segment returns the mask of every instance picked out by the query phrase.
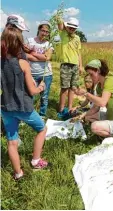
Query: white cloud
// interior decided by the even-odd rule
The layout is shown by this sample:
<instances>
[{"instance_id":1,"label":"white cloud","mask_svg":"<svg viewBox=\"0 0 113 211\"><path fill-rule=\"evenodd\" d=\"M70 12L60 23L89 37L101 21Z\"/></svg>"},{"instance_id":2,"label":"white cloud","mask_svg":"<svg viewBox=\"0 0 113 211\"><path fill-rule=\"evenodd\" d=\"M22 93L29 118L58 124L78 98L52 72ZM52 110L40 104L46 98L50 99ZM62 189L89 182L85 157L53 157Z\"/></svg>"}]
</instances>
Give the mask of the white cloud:
<instances>
[{"instance_id":1,"label":"white cloud","mask_svg":"<svg viewBox=\"0 0 113 211\"><path fill-rule=\"evenodd\" d=\"M77 16L80 12L80 10L73 7L69 7L71 8L68 8L64 10L64 14L65 16L70 17Z\"/></svg>"},{"instance_id":2,"label":"white cloud","mask_svg":"<svg viewBox=\"0 0 113 211\"><path fill-rule=\"evenodd\" d=\"M87 37L90 39L102 40L100 39L104 40L105 39L106 40L110 38L110 40L113 35L113 24L110 24L103 27L103 28L98 31L97 31L93 33L87 34ZM113 38L112 39L113 41Z\"/></svg>"},{"instance_id":3,"label":"white cloud","mask_svg":"<svg viewBox=\"0 0 113 211\"><path fill-rule=\"evenodd\" d=\"M0 10L1 24L1 28L0 26L1 29L5 27L7 19L8 15L7 17L7 13L6 15L3 10Z\"/></svg>"},{"instance_id":4,"label":"white cloud","mask_svg":"<svg viewBox=\"0 0 113 211\"><path fill-rule=\"evenodd\" d=\"M72 17L77 16L80 12L80 10L73 7L69 7L71 8L64 9L64 18ZM46 10L44 10L43 13L47 16L49 17L56 14L57 10L55 10L52 12L48 9Z\"/></svg>"},{"instance_id":5,"label":"white cloud","mask_svg":"<svg viewBox=\"0 0 113 211\"><path fill-rule=\"evenodd\" d=\"M40 21L36 21L36 25L38 26L41 22Z\"/></svg>"}]
</instances>

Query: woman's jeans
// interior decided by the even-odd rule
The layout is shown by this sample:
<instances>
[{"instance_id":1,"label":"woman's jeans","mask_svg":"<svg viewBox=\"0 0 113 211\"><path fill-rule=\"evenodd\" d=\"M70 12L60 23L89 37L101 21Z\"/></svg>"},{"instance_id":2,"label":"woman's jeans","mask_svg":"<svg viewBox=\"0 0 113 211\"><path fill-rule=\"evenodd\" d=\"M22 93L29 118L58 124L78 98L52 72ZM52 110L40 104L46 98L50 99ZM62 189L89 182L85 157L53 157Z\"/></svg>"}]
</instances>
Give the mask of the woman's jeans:
<instances>
[{"instance_id":1,"label":"woman's jeans","mask_svg":"<svg viewBox=\"0 0 113 211\"><path fill-rule=\"evenodd\" d=\"M46 114L48 103L48 99L50 88L52 81L52 75L48 75L50 76L46 76L45 75L44 80L46 87L44 91L40 93L40 113L39 111L40 116L45 116ZM43 79L43 76L35 75L33 75L33 77L35 80L37 84L37 87Z\"/></svg>"}]
</instances>

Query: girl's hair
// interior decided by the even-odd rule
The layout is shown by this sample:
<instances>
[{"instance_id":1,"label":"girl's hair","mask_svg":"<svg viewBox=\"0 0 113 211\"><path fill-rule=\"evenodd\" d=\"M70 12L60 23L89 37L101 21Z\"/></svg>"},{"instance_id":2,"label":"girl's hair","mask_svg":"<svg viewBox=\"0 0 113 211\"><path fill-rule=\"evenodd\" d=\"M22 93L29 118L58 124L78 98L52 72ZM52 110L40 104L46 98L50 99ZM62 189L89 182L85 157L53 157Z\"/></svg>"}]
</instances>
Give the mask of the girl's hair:
<instances>
[{"instance_id":1,"label":"girl's hair","mask_svg":"<svg viewBox=\"0 0 113 211\"><path fill-rule=\"evenodd\" d=\"M84 78L84 81L85 83L87 78L91 80L89 81L92 81L92 85L90 89L87 89L87 91L91 91L90 92L94 90L94 84L89 74L86 74Z\"/></svg>"},{"instance_id":2,"label":"girl's hair","mask_svg":"<svg viewBox=\"0 0 113 211\"><path fill-rule=\"evenodd\" d=\"M100 75L104 76L104 77L108 74L109 70L108 66L106 61L104 60L99 59L101 63L101 67L99 69L97 68L91 67L87 65L86 64L85 70L87 71L89 69L94 70L92 71L97 72L99 70L100 71Z\"/></svg>"},{"instance_id":3,"label":"girl's hair","mask_svg":"<svg viewBox=\"0 0 113 211\"><path fill-rule=\"evenodd\" d=\"M1 38L1 56L2 58L6 58L8 55L9 53L12 56L19 58L21 58L22 54L22 49L24 52L28 52L27 49L25 51L24 42L24 41L21 31L17 28L10 25L11 26L7 26L2 33Z\"/></svg>"},{"instance_id":4,"label":"girl's hair","mask_svg":"<svg viewBox=\"0 0 113 211\"><path fill-rule=\"evenodd\" d=\"M40 29L41 30L43 26L47 26L49 29L50 31L50 26L47 24L42 24L40 25L39 25L37 33L37 37L39 34ZM50 35L48 35L48 39L50 39Z\"/></svg>"},{"instance_id":5,"label":"girl's hair","mask_svg":"<svg viewBox=\"0 0 113 211\"><path fill-rule=\"evenodd\" d=\"M84 82L86 78L90 78L92 80L89 74L86 74L84 77ZM93 84L93 81L92 82Z\"/></svg>"}]
</instances>

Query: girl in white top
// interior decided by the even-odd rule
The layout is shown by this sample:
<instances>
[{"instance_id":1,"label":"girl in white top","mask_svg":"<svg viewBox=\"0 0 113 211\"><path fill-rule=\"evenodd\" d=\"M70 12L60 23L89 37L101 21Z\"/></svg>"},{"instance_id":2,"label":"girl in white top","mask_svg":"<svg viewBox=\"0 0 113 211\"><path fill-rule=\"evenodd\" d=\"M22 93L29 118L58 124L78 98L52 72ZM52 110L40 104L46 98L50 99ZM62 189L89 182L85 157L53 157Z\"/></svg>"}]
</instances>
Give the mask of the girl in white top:
<instances>
[{"instance_id":1,"label":"girl in white top","mask_svg":"<svg viewBox=\"0 0 113 211\"><path fill-rule=\"evenodd\" d=\"M52 81L52 69L50 61L52 55L53 49L51 45L48 40L49 40L50 32L50 24L46 21L44 22L42 22L38 27L37 36L34 38L29 38L28 41L28 45L32 51L29 55L28 53L27 56L30 62L31 69L32 75L38 86L43 79L43 74L44 76L44 81L46 85L46 88L43 93L40 94L40 110L39 114L44 118L46 115L47 108L48 104L48 99L50 88Z\"/></svg>"}]
</instances>

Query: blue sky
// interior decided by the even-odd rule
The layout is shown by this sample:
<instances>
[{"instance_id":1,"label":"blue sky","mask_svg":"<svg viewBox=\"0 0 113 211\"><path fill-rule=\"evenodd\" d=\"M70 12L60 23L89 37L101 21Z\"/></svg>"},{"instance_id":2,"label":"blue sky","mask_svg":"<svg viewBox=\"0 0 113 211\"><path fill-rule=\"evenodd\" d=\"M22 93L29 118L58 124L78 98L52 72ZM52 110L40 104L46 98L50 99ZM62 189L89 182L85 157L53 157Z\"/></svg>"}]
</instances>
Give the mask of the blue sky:
<instances>
[{"instance_id":1,"label":"blue sky","mask_svg":"<svg viewBox=\"0 0 113 211\"><path fill-rule=\"evenodd\" d=\"M113 40L113 0L105 0L107 1L101 0L64 0L64 7L67 12L67 20L69 16L70 17L75 17L79 19L80 25L80 30L82 30L86 36L89 42L90 41L109 41ZM1 22L2 24L1 28L3 28L5 24L7 16L7 15L12 14L18 14L24 17L26 22L30 29L30 32L25 36L35 36L36 34L37 29L37 25L41 20L45 20L49 19L51 15L58 7L58 5L60 5L62 1L60 0L6 0L2 0L1 7L1 17L2 21Z\"/></svg>"}]
</instances>

